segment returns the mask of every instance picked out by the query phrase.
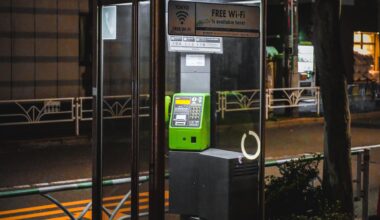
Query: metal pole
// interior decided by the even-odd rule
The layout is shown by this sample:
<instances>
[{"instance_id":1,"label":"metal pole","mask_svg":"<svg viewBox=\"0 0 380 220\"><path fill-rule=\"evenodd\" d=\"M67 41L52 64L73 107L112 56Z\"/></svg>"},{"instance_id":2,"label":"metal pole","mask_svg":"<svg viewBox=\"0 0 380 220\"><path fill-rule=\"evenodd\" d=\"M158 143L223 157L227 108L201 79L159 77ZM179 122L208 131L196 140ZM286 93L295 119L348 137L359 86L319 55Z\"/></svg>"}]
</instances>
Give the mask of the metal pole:
<instances>
[{"instance_id":1,"label":"metal pole","mask_svg":"<svg viewBox=\"0 0 380 220\"><path fill-rule=\"evenodd\" d=\"M267 17L266 19L267 5L267 0L261 0L260 10L260 14L261 18L260 17L261 26L260 24L261 32L260 30L261 36L260 41L260 51L261 65L260 69L261 75L260 73L261 86L260 90L261 102L260 121L261 149L260 162L259 185L259 219L264 220L265 218L265 203L264 205L265 197L264 193L265 179L265 130L266 108L266 25Z\"/></svg>"},{"instance_id":2,"label":"metal pole","mask_svg":"<svg viewBox=\"0 0 380 220\"><path fill-rule=\"evenodd\" d=\"M165 204L164 194L165 188L165 160L164 156L165 150L165 132L164 109L165 83L165 36L166 38L165 29L166 24L165 19L165 0L155 0L150 2L151 28L150 32L151 36L151 53L150 57L151 87L151 93L150 95L152 104L151 109L152 122L151 126L152 132L151 148L150 153L150 165L149 170L150 174L149 185L149 220L164 220Z\"/></svg>"},{"instance_id":3,"label":"metal pole","mask_svg":"<svg viewBox=\"0 0 380 220\"><path fill-rule=\"evenodd\" d=\"M131 172L131 180L132 178L131 187L131 220L137 220L139 217L139 101L139 49L139 31L138 27L139 21L138 17L139 15L139 0L132 0L132 55L133 53L132 60L132 142L131 159L132 163Z\"/></svg>"},{"instance_id":4,"label":"metal pole","mask_svg":"<svg viewBox=\"0 0 380 220\"><path fill-rule=\"evenodd\" d=\"M290 70L290 40L291 28L290 5L290 1L292 0L283 0L284 10L283 28L284 34L284 70L285 76L284 74L285 80L285 87L291 87L291 83L290 78L291 77Z\"/></svg>"},{"instance_id":5,"label":"metal pole","mask_svg":"<svg viewBox=\"0 0 380 220\"><path fill-rule=\"evenodd\" d=\"M225 117L225 112L227 109L227 97L226 93L223 92L222 95L222 99L221 97L222 101L221 111L222 113L222 119L226 118Z\"/></svg>"},{"instance_id":6,"label":"metal pole","mask_svg":"<svg viewBox=\"0 0 380 220\"><path fill-rule=\"evenodd\" d=\"M75 99L75 124L76 136L79 136L79 128L80 130L79 123L79 117L80 101L78 97L76 98Z\"/></svg>"},{"instance_id":7,"label":"metal pole","mask_svg":"<svg viewBox=\"0 0 380 220\"><path fill-rule=\"evenodd\" d=\"M320 116L320 93L319 86L316 91L316 94L317 98L316 96L317 102L317 115Z\"/></svg>"},{"instance_id":8,"label":"metal pole","mask_svg":"<svg viewBox=\"0 0 380 220\"><path fill-rule=\"evenodd\" d=\"M102 220L102 160L103 116L103 82L102 59L102 40L99 33L102 33L101 28L100 16L103 8L99 7L96 0L90 0L90 12L92 17L91 21L92 33L92 63L93 85L93 99L94 119L92 125L92 137L93 141L92 148L92 201L93 205L92 210L92 219L97 220Z\"/></svg>"},{"instance_id":9,"label":"metal pole","mask_svg":"<svg viewBox=\"0 0 380 220\"><path fill-rule=\"evenodd\" d=\"M370 158L369 149L365 149L364 151L363 162L363 192L362 211L362 219L364 220L368 220L368 216L369 190L369 166Z\"/></svg>"},{"instance_id":10,"label":"metal pole","mask_svg":"<svg viewBox=\"0 0 380 220\"><path fill-rule=\"evenodd\" d=\"M356 181L356 195L355 200L358 201L361 199L362 185L361 187L362 177L362 155L363 155L362 153L358 153L356 157L357 157L357 164L356 171L357 169Z\"/></svg>"},{"instance_id":11,"label":"metal pole","mask_svg":"<svg viewBox=\"0 0 380 220\"><path fill-rule=\"evenodd\" d=\"M266 90L266 109L265 107L266 115L266 119L270 118L269 117L270 106L271 100L270 101L271 95L270 89L266 89L265 92Z\"/></svg>"},{"instance_id":12,"label":"metal pole","mask_svg":"<svg viewBox=\"0 0 380 220\"><path fill-rule=\"evenodd\" d=\"M292 54L292 58L291 62L292 62L291 74L292 78L291 87L298 87L300 86L299 82L298 67L298 28L299 23L298 8L298 0L292 0L292 12L291 16L292 24L292 35L291 33L292 39L292 47L293 45Z\"/></svg>"}]
</instances>

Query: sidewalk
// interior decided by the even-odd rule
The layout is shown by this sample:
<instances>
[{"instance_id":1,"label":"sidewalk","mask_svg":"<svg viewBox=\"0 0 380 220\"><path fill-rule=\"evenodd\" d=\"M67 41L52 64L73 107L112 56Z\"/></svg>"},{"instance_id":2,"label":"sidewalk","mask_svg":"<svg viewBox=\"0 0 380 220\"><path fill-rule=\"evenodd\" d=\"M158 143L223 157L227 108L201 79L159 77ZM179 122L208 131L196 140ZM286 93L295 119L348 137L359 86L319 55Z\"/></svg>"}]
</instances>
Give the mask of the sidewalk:
<instances>
[{"instance_id":1,"label":"sidewalk","mask_svg":"<svg viewBox=\"0 0 380 220\"><path fill-rule=\"evenodd\" d=\"M46 138L24 139L26 140L21 139L5 140L0 141L1 146L0 153L4 153L12 151L22 151L28 149L39 149L48 147L51 148L57 148L67 146L85 147L89 147L91 143L91 135L87 135L75 136L76 135L68 136L51 136ZM324 117L298 117L294 118L290 117L283 117L276 120L267 120L265 125L266 129L282 128L312 124L320 124L322 125L324 121ZM380 127L380 110L379 112L355 113L351 115L352 119L352 126L359 127ZM223 129L224 127L229 128L232 126L230 125L221 125L220 128Z\"/></svg>"},{"instance_id":2,"label":"sidewalk","mask_svg":"<svg viewBox=\"0 0 380 220\"><path fill-rule=\"evenodd\" d=\"M282 118L275 120L267 120L266 123L266 128L278 128L297 125L312 124L323 124L324 122L324 118L322 117L301 117L293 118L289 117L287 118ZM352 124L353 126L367 124L375 125L380 126L380 111L375 111L377 112L359 113L355 113L351 114L351 118Z\"/></svg>"}]
</instances>

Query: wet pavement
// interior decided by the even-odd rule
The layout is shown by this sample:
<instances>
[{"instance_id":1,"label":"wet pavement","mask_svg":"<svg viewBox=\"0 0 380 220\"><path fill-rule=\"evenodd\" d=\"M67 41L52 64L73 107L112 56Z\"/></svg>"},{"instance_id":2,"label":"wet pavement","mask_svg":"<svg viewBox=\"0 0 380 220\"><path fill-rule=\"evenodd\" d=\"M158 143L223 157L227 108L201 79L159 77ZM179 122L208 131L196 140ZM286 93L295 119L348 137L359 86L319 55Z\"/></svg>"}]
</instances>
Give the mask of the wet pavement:
<instances>
[{"instance_id":1,"label":"wet pavement","mask_svg":"<svg viewBox=\"0 0 380 220\"><path fill-rule=\"evenodd\" d=\"M46 146L38 148L24 149L20 148L14 151L0 152L0 188L18 185L32 184L68 180L91 178L91 155L90 138L82 136L80 146L75 145L75 141L61 141L61 145L56 143L52 147ZM279 127L273 126L266 129L266 158L272 158L284 157L306 153L322 152L323 146L323 124L317 121L313 121L309 123L296 123ZM130 167L129 148L129 139L121 135L117 140L109 133L106 139L104 160L106 177L128 173ZM370 119L361 119L353 120L352 133L352 147L380 144L380 117ZM374 214L377 203L378 188L380 184L380 149L371 150L370 181L370 213ZM0 211L49 204L46 199L36 196L28 196L19 198L5 199L0 199ZM232 136L241 137L241 127L235 130L236 125L231 127L225 126L220 128L219 140L225 143L227 147L239 151L239 146L234 142ZM62 201L67 202L87 199L91 197L91 190L56 193L56 196ZM142 140L141 165L141 171L146 171L149 152L146 150L149 142ZM117 187L110 187L105 195L111 197L127 191L128 185ZM353 172L356 165L356 158L352 158ZM277 173L272 169L268 169L268 174ZM230 133L228 137L221 135L226 132ZM142 191L147 190L144 185Z\"/></svg>"}]
</instances>

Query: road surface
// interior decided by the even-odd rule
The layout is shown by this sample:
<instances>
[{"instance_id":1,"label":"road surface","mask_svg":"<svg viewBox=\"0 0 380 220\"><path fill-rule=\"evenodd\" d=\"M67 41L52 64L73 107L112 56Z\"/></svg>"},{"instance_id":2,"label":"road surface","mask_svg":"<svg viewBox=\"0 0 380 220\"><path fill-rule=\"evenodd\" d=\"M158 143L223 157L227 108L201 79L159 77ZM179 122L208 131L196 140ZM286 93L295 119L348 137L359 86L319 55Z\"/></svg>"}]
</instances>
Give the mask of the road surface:
<instances>
[{"instance_id":1,"label":"road surface","mask_svg":"<svg viewBox=\"0 0 380 220\"><path fill-rule=\"evenodd\" d=\"M80 146L75 145L75 141L66 143L62 142L62 146L56 145L50 147L45 145L40 148L25 149L21 148L16 151L8 151L0 154L0 188L23 185L79 179L91 178L91 152L90 143L87 138L82 137ZM272 158L285 157L305 153L322 152L323 146L323 125L319 123L312 123L308 124L295 124L284 127L266 128L266 158ZM0 199L0 219L61 219L62 214L56 207L40 196L29 196L9 199ZM128 139L121 136L117 139L110 133L105 132L106 140L104 156L104 172L106 176L113 176L128 173L130 166ZM375 145L380 143L380 120L374 119L367 121L354 121L352 129L352 146ZM80 212L91 197L91 190L82 190L56 193L53 195L61 201L66 203L77 216ZM374 213L376 204L378 186L380 186L380 149L371 151L370 181L371 195L370 213ZM225 144L225 148L239 149L235 139L229 137L241 135L241 128L235 125L231 127L223 127L218 134L218 138ZM113 209L117 203L128 190L128 184L114 187L106 187L105 194L107 207ZM147 186L142 186L140 201L143 212L147 207ZM147 170L148 151L144 150L141 153L141 170ZM142 139L141 146L147 146L148 141ZM129 209L128 203L123 209L127 214ZM353 157L353 169L356 165L356 161ZM269 174L277 172L273 170L268 170Z\"/></svg>"}]
</instances>

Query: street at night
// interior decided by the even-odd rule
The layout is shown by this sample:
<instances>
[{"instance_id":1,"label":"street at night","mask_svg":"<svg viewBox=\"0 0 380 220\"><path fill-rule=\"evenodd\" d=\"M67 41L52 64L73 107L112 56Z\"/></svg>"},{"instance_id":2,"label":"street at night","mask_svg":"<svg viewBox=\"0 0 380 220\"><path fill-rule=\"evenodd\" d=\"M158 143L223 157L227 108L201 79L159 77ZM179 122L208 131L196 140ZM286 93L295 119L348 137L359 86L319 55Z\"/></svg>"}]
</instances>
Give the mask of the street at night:
<instances>
[{"instance_id":1,"label":"street at night","mask_svg":"<svg viewBox=\"0 0 380 220\"><path fill-rule=\"evenodd\" d=\"M0 220L140 220L380 220L380 0L0 0Z\"/></svg>"},{"instance_id":2,"label":"street at night","mask_svg":"<svg viewBox=\"0 0 380 220\"><path fill-rule=\"evenodd\" d=\"M61 140L64 144L58 145L57 141L49 140L55 147L49 147L40 140L42 147L35 146L30 149L21 148L15 151L10 149L0 154L0 171L1 187L29 185L81 179L89 181L91 177L91 147L87 137L66 137L66 141ZM267 159L291 158L301 154L308 153L323 152L323 125L320 119L299 119L295 118L278 121L268 121L266 132L266 155ZM0 220L8 216L18 216L22 219L26 216L32 216L36 219L52 217L60 216L58 209L51 205L49 209L44 209L45 205L50 205L49 201L39 195L0 199ZM352 147L376 145L380 144L380 138L378 134L380 127L380 118L377 113L363 119L353 120L352 133ZM104 162L107 168L105 172L112 176L128 175L125 171L130 165L128 155L122 154L128 146L119 143L114 145L112 150L108 150ZM371 150L370 179L370 213L375 213L377 202L377 194L380 184L380 148ZM86 202L92 197L89 189L63 192L52 194L61 201L67 203L78 202L77 207L84 207ZM129 184L107 187L105 195L110 198L106 203L110 209L114 208L123 194L129 190ZM266 175L278 174L277 168L266 169ZM24 208L36 207L36 210L21 212ZM356 158L352 157L352 168L356 168ZM234 128L222 127L221 131L226 129L230 132L234 132ZM141 187L141 193L147 192L146 184ZM141 160L145 164L141 164L142 170L147 167L146 160ZM16 214L10 215L10 210L15 210ZM240 151L239 147L234 147L233 150ZM357 206L360 212L360 203L356 202ZM353 172L354 178L357 172ZM236 125L232 127L240 127Z\"/></svg>"}]
</instances>

